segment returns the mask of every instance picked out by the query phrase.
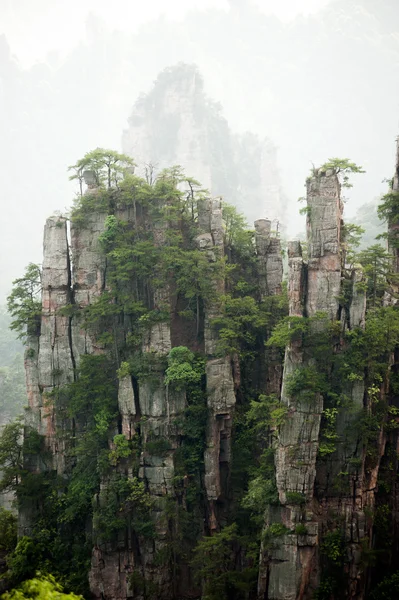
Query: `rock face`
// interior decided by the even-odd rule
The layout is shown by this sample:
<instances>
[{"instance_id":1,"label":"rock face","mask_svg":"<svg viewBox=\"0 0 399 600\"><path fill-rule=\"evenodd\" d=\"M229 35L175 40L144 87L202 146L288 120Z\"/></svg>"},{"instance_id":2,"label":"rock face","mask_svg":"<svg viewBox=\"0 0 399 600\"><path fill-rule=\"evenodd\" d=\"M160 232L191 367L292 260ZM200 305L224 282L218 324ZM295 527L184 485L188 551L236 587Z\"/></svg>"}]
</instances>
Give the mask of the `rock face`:
<instances>
[{"instance_id":1,"label":"rock face","mask_svg":"<svg viewBox=\"0 0 399 600\"><path fill-rule=\"evenodd\" d=\"M45 436L53 458L55 469L61 473L65 470L65 447L56 441L56 428L64 426L62 414L53 409L52 402L47 400L47 394L57 387L73 381L75 361L72 348L71 337L70 317L60 312L71 304L71 271L66 219L62 217L50 217L46 223L44 232L42 282L42 314L40 330L40 344L34 337L29 342L25 358L29 409L28 424L34 424L38 431Z\"/></svg>"},{"instance_id":2,"label":"rock face","mask_svg":"<svg viewBox=\"0 0 399 600\"><path fill-rule=\"evenodd\" d=\"M194 507L200 514L200 531L213 534L223 527L231 500L232 436L237 391L240 384L240 368L238 356L220 356L219 336L212 322L223 314L220 298L227 292L224 271L213 270L213 266L223 264L226 243L221 198L198 200L198 217L192 251L203 253L209 266L213 301L204 302L197 317L197 335L203 335L203 341L198 343L181 327L181 318L176 313L176 291L168 281L146 289L149 306L171 317L153 321L142 334L141 361L149 366L151 377L142 378L130 373L118 352L118 344L126 334L126 325L120 319L111 354L115 353L118 365L117 422L109 433L110 452L116 452L115 435L121 435L133 445L140 443L139 456L116 461L113 471L102 475L98 491L93 498L93 507L100 510L107 507L116 476L122 476L133 484L137 479L143 483L151 501L149 518L154 529L153 537L146 538L134 533L130 525L119 531L116 540L108 541L94 520L92 526L93 551L89 578L92 597L119 600L143 597L140 585L132 580L132 572L156 589L157 597L167 599L183 596L197 596L198 590L191 576L187 557L179 565L181 579L175 577L176 565L169 559L160 561L159 556L168 556L175 543L169 512L186 510L186 487L191 483L186 476L176 476L177 451L181 451L185 414L188 405L186 390L165 386L165 370L170 350L184 339L193 350L201 346L205 360L205 375L202 383L206 413L203 480L204 506ZM101 236L106 231L108 213L100 209L79 215L71 224L70 241L66 218L54 216L47 220L44 232L42 318L37 333L31 337L25 359L29 407L26 423L43 435L51 457L51 464L29 457L27 467L35 472L52 470L66 478L73 467L67 460L72 431L79 431L80 424L68 418L67 407L56 401L58 390L77 379L82 357L110 352L101 341L110 328L103 317L104 330L84 320L88 310L110 290L107 274L109 268L102 246ZM280 241L271 231L271 221L261 220L256 223L256 261L262 300L280 295L282 282L282 263ZM145 221L142 209L127 207L121 202L112 205L112 213L133 229L150 230L155 247L162 250L171 235L168 227L180 227L177 221ZM279 388L281 379L281 360L268 350L264 379L270 379L269 389ZM20 534L30 534L35 515L29 506L21 506ZM94 201L100 191L87 176L89 186L86 195ZM162 278L155 267L153 278L160 282ZM128 285L135 289L135 281L129 281Z\"/></svg>"},{"instance_id":3,"label":"rock face","mask_svg":"<svg viewBox=\"0 0 399 600\"><path fill-rule=\"evenodd\" d=\"M277 341L275 346L266 345L278 303L283 301L281 241L270 219L258 219L248 244L237 248L228 245L221 198L201 197L185 222L181 204L172 205L169 194L154 208L146 195L142 206L124 204L124 196L111 189L108 208L89 211L71 225L70 245L66 218L55 216L47 219L44 236L42 315L36 334L31 332L25 358L29 407L25 422L42 435L49 455L27 456L26 467L34 473L55 472L66 480L74 468L68 450L82 424L72 421L59 391L68 384L80 384L79 368L90 355L97 359L110 358L115 404L102 441L106 464L89 493L94 511L86 526L93 543L89 577L92 596L99 600L144 600L149 596L165 600L201 597L190 563L193 547L201 536L222 533L235 502L235 434L242 424L242 405L263 396L270 412L260 446L274 450L275 483L265 477L272 498L264 516L257 594L258 600L311 600L317 588L330 583L324 571L326 543L341 554L346 598L362 600L368 596L364 560L375 533L372 512L387 501L378 486L385 462L392 460L397 448L397 435L380 426L372 460L364 442L363 418L373 416L373 406L387 401L390 374L375 386L345 363L351 338L364 339L366 303L363 271L343 264L341 188L337 172L318 170L307 181L307 254L298 241L288 243L288 329L284 331L285 363ZM227 353L221 350L222 335L234 337L249 306L250 316L258 310L262 331L257 330L248 361L231 344ZM185 296L177 282L179 271L189 282L194 265L207 281L207 292L200 296L196 287ZM175 385L169 377L175 348L189 357L178 364L184 385ZM20 533L29 535L35 516L32 505L20 507ZM125 254L135 268L113 272L112 260ZM100 511L117 524L112 537L107 537L101 526ZM247 566L245 553L238 543L231 548L236 563ZM237 296L229 295L233 286L230 273L241 267ZM95 326L84 319L93 307L103 309ZM225 262L239 250L245 258L229 270ZM110 239L119 239L121 245L108 252L104 249ZM145 318L131 316L144 308L136 298L145 296ZM388 366L395 375L399 358L394 353ZM115 272L123 274L121 287L112 288ZM244 340L251 339L250 324L244 320ZM126 294L128 305L118 304L118 293ZM95 198L100 191L91 184L87 193ZM239 294L253 285L253 297ZM229 299L237 313L226 313ZM197 313L189 309L194 294ZM201 370L194 371L195 360L200 361ZM145 513L138 509L145 496ZM127 237L111 238L123 230ZM395 503L392 520L398 522ZM111 342L104 341L112 328ZM189 375L196 381L194 393ZM135 341L128 347L129 334Z\"/></svg>"},{"instance_id":4,"label":"rock face","mask_svg":"<svg viewBox=\"0 0 399 600\"><path fill-rule=\"evenodd\" d=\"M346 522L347 531L358 531L355 537L351 533L349 540L355 553L364 535L364 514L357 509L361 504L361 485L348 491L348 499L342 498L338 502L333 491L322 484L326 465L319 466L317 459L321 441L321 427L324 405L323 393L316 389L312 392L307 388L293 392L293 382L299 373L312 373L316 366L314 351L303 343L302 335L295 335L286 349L281 401L287 408L287 417L278 434L275 453L276 479L281 507L270 507L266 515L266 527L279 522L286 531L270 548L263 547L258 592L259 598L273 600L292 600L311 598L320 580L318 549L326 511L336 510ZM340 230L342 218L342 207L338 177L333 171L315 173L307 182L307 205L308 261L303 260L300 242L291 242L288 246L289 274L288 279L289 313L291 317L310 319L310 332L322 336L330 321L341 319L346 327L364 326L365 310L365 295L356 285L362 278L361 272L352 273L352 289L350 305L346 315L342 313L339 302L344 274L341 270L340 243ZM342 439L327 470L331 478L347 468L348 461L359 458L356 441L349 444ZM351 421L363 405L364 383L360 381L346 391L354 403L353 413L339 416L337 422L337 433L344 438ZM353 505L353 494L360 500ZM269 562L264 559L263 552L269 555Z\"/></svg>"},{"instance_id":5,"label":"rock face","mask_svg":"<svg viewBox=\"0 0 399 600\"><path fill-rule=\"evenodd\" d=\"M232 419L236 400L234 386L231 360L229 356L217 358L217 338L211 326L211 321L219 316L218 303L205 306L205 352L208 358L206 366L208 417L206 434L205 465L205 487L208 500L210 504L210 517L209 524L211 531L218 528L218 516L216 512L216 503L221 500L225 501L228 496L228 483L231 458L231 441ZM222 257L224 252L224 240L223 221L221 199L202 201L199 213L199 226L202 232L196 239L198 247L206 254L210 263ZM214 284L218 298L225 294L225 281L221 279L216 279Z\"/></svg>"},{"instance_id":6,"label":"rock face","mask_svg":"<svg viewBox=\"0 0 399 600\"><path fill-rule=\"evenodd\" d=\"M286 222L287 199L283 195L277 164L277 149L270 140L259 140L254 134L233 135L218 106L205 96L203 79L195 65L180 64L164 71L159 75L151 91L137 100L129 120L129 127L124 131L122 141L123 151L134 158L140 170L150 176L151 164L157 172L171 165L180 165L206 189L212 194L222 195L228 202L237 206L251 222L260 215L276 221Z\"/></svg>"}]
</instances>

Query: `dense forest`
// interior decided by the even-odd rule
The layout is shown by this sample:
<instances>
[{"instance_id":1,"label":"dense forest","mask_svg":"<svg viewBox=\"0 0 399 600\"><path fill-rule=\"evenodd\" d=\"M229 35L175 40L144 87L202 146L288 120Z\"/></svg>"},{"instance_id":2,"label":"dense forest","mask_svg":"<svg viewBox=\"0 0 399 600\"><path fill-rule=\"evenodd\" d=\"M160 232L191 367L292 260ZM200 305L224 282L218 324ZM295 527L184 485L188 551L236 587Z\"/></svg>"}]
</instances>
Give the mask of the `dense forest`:
<instances>
[{"instance_id":1,"label":"dense forest","mask_svg":"<svg viewBox=\"0 0 399 600\"><path fill-rule=\"evenodd\" d=\"M387 231L368 246L361 245L362 227L342 221L342 192L363 169L348 159L331 159L308 175L301 211L307 220L307 242L285 242L266 219L259 219L252 230L235 208L209 195L176 165L155 176L138 177L129 156L97 147L69 168L79 193L69 216L54 215L45 222L43 265L30 264L7 298L12 330L24 341L28 401L21 380L18 343L6 331L8 316L1 316L2 404L8 417L0 438L1 491L14 495L14 508L0 510L0 550L5 559L1 584L5 599L29 598L184 599L285 599L397 598L399 591L397 488L398 374L399 314L397 306L399 193L397 172L377 209ZM26 403L24 418L17 416Z\"/></svg>"}]
</instances>

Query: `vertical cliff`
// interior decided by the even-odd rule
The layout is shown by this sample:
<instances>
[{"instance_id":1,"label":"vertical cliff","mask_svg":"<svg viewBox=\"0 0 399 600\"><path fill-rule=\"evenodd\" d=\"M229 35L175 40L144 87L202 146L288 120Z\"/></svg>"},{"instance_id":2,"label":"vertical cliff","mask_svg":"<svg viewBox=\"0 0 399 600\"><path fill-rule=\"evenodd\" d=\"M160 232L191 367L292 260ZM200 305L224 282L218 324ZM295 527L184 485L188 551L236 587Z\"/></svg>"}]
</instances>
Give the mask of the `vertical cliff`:
<instances>
[{"instance_id":1,"label":"vertical cliff","mask_svg":"<svg viewBox=\"0 0 399 600\"><path fill-rule=\"evenodd\" d=\"M20 506L20 531L34 538L38 535L36 524L47 520L46 512L53 513L56 541L68 544L73 526L82 548L91 547L90 589L95 598L176 598L200 593L201 582L193 576L192 550L203 535L218 534L230 519L235 485L232 476L235 410L246 362L240 355L241 338L246 339L240 314L251 323L251 309L282 293L282 259L279 239L271 231L271 221L257 221L255 239L228 208L228 217L224 217L221 198L209 199L199 192L180 191L186 185L173 170L165 172L152 184L129 174L117 187L106 189L89 172L84 174L89 186L74 210L69 231L65 217L50 217L45 225L41 325L31 334L25 360L30 407L25 424L44 437L43 454L26 453L25 466L41 481L40 486L56 486L64 501L55 508L49 494L34 507L28 497ZM281 376L281 359L269 351L262 351L260 360L267 368L255 386L277 389ZM249 340L261 348L265 337L261 319ZM253 295L243 296L236 284L247 279Z\"/></svg>"},{"instance_id":2,"label":"vertical cliff","mask_svg":"<svg viewBox=\"0 0 399 600\"><path fill-rule=\"evenodd\" d=\"M376 332L396 327L396 311L389 308L370 306L366 317L366 282L370 283L359 264L354 266L345 264L344 245L346 231L342 219L341 186L336 169L320 169L307 180L307 255L305 260L299 241L288 244L288 278L289 317L285 336L288 342L285 353L281 400L286 409L286 417L280 425L274 441L276 478L279 502L268 507L262 545L258 589L258 598L293 600L309 598L367 598L370 590L383 578L374 568L374 552L378 553L382 510L394 528L395 487L387 495L386 477L392 482L396 466L386 467L398 438L391 417L396 411L396 355L394 340L378 336ZM395 562L385 556L380 565L392 572Z\"/></svg>"},{"instance_id":3,"label":"vertical cliff","mask_svg":"<svg viewBox=\"0 0 399 600\"><path fill-rule=\"evenodd\" d=\"M285 289L281 240L270 219L258 219L250 231L232 207L206 195L172 167L150 182L117 168L110 178L106 161L96 176L86 172L88 190L77 200L69 225L63 216L50 217L45 224L41 316L30 324L25 361L29 407L26 416L24 470L19 498L20 533L31 539L37 552L30 555L31 570L45 563L74 589L99 599L128 600L201 598L279 600L365 599L395 578L397 538L398 351L399 321L396 304L396 262L388 274L389 290L364 252L354 257L350 250L341 197L342 174L340 166L316 168L307 180L307 244L289 241L287 295ZM395 255L397 177L383 207L388 216L390 249Z\"/></svg>"}]
</instances>

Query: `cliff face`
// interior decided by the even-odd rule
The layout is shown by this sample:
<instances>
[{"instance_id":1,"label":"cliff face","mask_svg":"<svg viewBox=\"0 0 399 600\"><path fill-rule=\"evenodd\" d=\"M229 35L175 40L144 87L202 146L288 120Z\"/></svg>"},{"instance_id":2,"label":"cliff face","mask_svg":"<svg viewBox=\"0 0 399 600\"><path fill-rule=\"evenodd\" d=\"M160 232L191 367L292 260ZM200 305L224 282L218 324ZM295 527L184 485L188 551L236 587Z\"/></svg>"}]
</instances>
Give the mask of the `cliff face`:
<instances>
[{"instance_id":1,"label":"cliff face","mask_svg":"<svg viewBox=\"0 0 399 600\"><path fill-rule=\"evenodd\" d=\"M283 195L277 164L277 149L270 140L260 140L255 134L233 135L217 104L206 98L202 77L195 66L181 64L166 70L159 75L152 90L138 99L129 120L129 127L124 132L122 142L124 152L134 157L140 169L145 172L145 165L153 165L157 172L170 165L179 164L212 194L218 194L239 208L251 222L259 216L286 222L287 199Z\"/></svg>"},{"instance_id":2,"label":"cliff face","mask_svg":"<svg viewBox=\"0 0 399 600\"><path fill-rule=\"evenodd\" d=\"M45 225L41 325L29 339L25 358L29 406L25 425L43 436L44 448L26 453L25 465L29 473L57 493L32 500L26 493L20 501L20 533L37 539L36 523L46 523L46 511L56 516L51 525L56 548L63 544L86 550L82 573L94 598L111 600L202 597L216 592L221 598L271 600L362 599L396 563L391 554L396 542L391 538L380 560L375 542L385 535L380 522L397 527L396 493L397 403L397 307L373 303L366 316L366 288L370 283L359 266L345 264L346 232L342 217L341 186L337 169L319 170L307 179L307 244L288 243L288 297L285 303L281 244L268 219L257 219L253 233L242 228L219 198L209 199L169 171L151 184L131 175L108 190L91 184L73 213L70 231L64 217L50 217Z\"/></svg>"},{"instance_id":3,"label":"cliff face","mask_svg":"<svg viewBox=\"0 0 399 600\"><path fill-rule=\"evenodd\" d=\"M280 429L277 441L275 458L277 487L281 506L270 509L266 519L269 526L278 520L288 532L280 538L270 553L269 575L260 580L261 592L271 599L282 599L311 598L320 576L318 569L318 549L322 526L321 509L316 507L315 484L317 469L317 458L320 442L320 429L324 405L322 392L317 389L311 390L313 382L293 391L292 384L299 374L310 373L317 365L317 360L322 359L302 336L297 336L286 349L281 398L288 411L287 421ZM333 171L319 172L307 181L308 233L308 261L303 260L299 242L290 243L288 248L289 264L288 288L290 317L313 319L309 326L313 335L322 336L330 321L336 321L340 315L339 299L344 275L341 271L340 238L342 207L338 177ZM359 301L363 308L359 320L364 320L365 296ZM344 315L341 323L344 328L351 326ZM322 318L317 320L317 314L323 314ZM267 578L267 591L263 588ZM359 395L362 402L362 388Z\"/></svg>"},{"instance_id":4,"label":"cliff face","mask_svg":"<svg viewBox=\"0 0 399 600\"><path fill-rule=\"evenodd\" d=\"M85 357L107 357L118 365L116 411L108 430L108 450L112 466L102 471L92 501L94 509L93 521L85 519L93 548L89 578L91 593L97 598L119 599L156 597L164 599L199 593L189 564L192 544L183 538L182 523L191 519L195 537L220 531L228 516L232 499L231 474L233 425L237 395L240 384L240 360L236 353L220 352L219 334L213 323L224 316L223 296L232 291L223 267L231 250L227 245L221 199L198 198L198 220L192 223L188 239L184 224L176 217L150 218L147 205L134 201L134 209L120 194L110 191L110 210L102 211L101 190L91 184L81 202L97 203L99 207L73 219L69 233L65 217L50 217L45 225L42 289L42 313L40 329L29 340L25 361L29 402L26 424L44 437L45 449L50 460L44 461L37 455L26 455L26 465L35 474L55 473L69 482L79 468L79 444L88 431L90 416L77 413L70 407L74 387L80 383ZM196 323L192 324L181 310L189 300L184 300L179 282L172 270L165 280L160 263L154 263L153 279L142 280L138 274L121 282L114 275L116 255L104 250L104 240L110 231L110 218L132 239L125 251L134 248L136 237L151 238L151 252L160 255L170 253L173 236L183 236L187 254L204 273L195 303ZM281 293L282 265L280 241L271 235L271 221L257 221L256 248L254 267L260 282L260 300ZM182 349L191 361L198 349L205 360L198 390L186 385L167 384L165 371L173 348ZM102 515L114 499L116 481L122 481L144 497L139 527L128 497L121 505L125 520L110 537L101 526ZM149 315L154 315L148 326L132 325L132 308L113 314L124 292L138 300L144 294ZM20 534L33 535L39 512L27 501L20 505ZM187 415L190 410L200 411L202 427L191 441ZM277 388L281 377L281 361L276 356L266 372ZM187 443L200 445L195 455L202 466L196 474L184 456L191 451ZM139 356L140 366L128 367L129 353L126 339L139 335L132 357ZM118 455L120 437L132 449L126 454ZM103 301L108 307L97 320L92 314ZM162 209L168 212L171 201L167 199ZM143 533L143 519L151 534ZM175 548L180 539L182 548Z\"/></svg>"}]
</instances>

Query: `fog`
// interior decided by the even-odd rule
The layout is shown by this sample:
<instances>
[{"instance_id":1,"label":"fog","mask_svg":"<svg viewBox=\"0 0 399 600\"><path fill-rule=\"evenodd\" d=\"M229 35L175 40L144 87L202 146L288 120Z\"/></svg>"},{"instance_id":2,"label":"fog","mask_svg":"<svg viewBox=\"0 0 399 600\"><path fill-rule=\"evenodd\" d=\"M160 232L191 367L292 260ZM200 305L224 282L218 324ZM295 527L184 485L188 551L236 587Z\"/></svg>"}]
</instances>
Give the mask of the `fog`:
<instances>
[{"instance_id":1,"label":"fog","mask_svg":"<svg viewBox=\"0 0 399 600\"><path fill-rule=\"evenodd\" d=\"M0 303L10 290L11 280L21 275L27 262L40 262L44 220L55 210L66 211L73 201L75 188L68 180L67 167L88 151L98 146L121 149L123 131L139 94L148 92L161 70L181 62L196 64L202 75L207 96L220 104L232 134L248 132L270 139L278 147L277 163L281 185L288 203L285 226L293 236L303 227L303 218L298 215L297 198L303 195L303 186L312 164L321 164L331 157L347 157L365 168L366 174L354 178L354 187L347 195L346 214L350 218L386 190L382 180L392 175L395 139L399 129L399 3L395 0L242 0L128 1L85 0L65 2L57 0L0 0L0 161L2 217L0 227ZM251 216L258 207L248 207Z\"/></svg>"}]
</instances>

